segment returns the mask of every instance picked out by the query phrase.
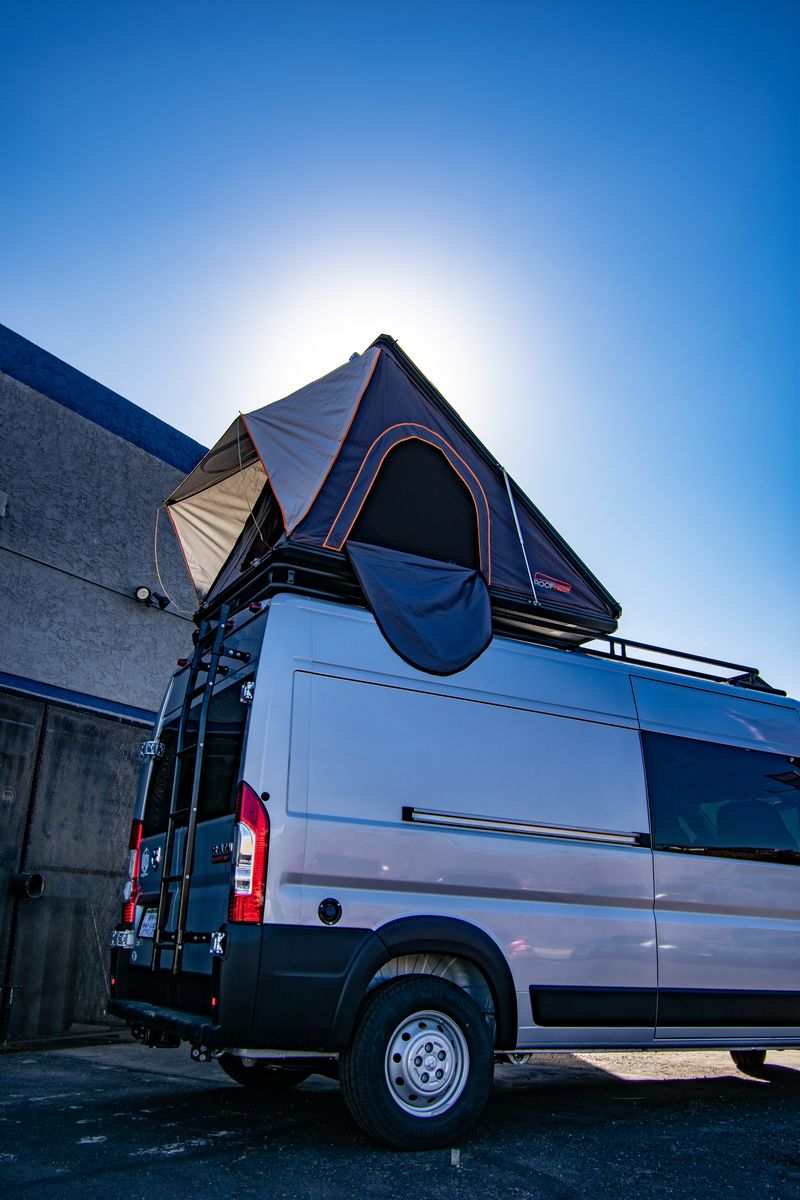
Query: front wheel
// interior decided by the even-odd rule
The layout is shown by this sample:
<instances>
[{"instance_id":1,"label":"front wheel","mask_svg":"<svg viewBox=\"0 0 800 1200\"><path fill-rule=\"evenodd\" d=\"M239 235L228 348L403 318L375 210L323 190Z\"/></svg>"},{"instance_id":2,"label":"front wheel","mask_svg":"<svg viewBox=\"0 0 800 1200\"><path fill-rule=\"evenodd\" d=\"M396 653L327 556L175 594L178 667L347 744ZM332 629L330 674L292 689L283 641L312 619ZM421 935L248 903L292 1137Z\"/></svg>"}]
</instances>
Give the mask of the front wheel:
<instances>
[{"instance_id":1,"label":"front wheel","mask_svg":"<svg viewBox=\"0 0 800 1200\"><path fill-rule=\"evenodd\" d=\"M223 1053L216 1060L225 1073L237 1083L266 1095L282 1094L304 1081L311 1072L305 1070L285 1067L265 1059L243 1057L228 1053Z\"/></svg>"},{"instance_id":2,"label":"front wheel","mask_svg":"<svg viewBox=\"0 0 800 1200\"><path fill-rule=\"evenodd\" d=\"M353 1118L367 1134L388 1146L405 1149L422 1149L451 1145L476 1124L488 1098L493 1076L493 1049L491 1036L481 1011L467 993L449 981L429 976L407 976L388 983L374 992L367 1000L348 1049L340 1057L340 1076L344 1100Z\"/></svg>"},{"instance_id":3,"label":"front wheel","mask_svg":"<svg viewBox=\"0 0 800 1200\"><path fill-rule=\"evenodd\" d=\"M764 1066L766 1058L766 1050L750 1049L752 1050L734 1050L730 1051L734 1063L739 1070L746 1074L754 1074L759 1072Z\"/></svg>"}]
</instances>

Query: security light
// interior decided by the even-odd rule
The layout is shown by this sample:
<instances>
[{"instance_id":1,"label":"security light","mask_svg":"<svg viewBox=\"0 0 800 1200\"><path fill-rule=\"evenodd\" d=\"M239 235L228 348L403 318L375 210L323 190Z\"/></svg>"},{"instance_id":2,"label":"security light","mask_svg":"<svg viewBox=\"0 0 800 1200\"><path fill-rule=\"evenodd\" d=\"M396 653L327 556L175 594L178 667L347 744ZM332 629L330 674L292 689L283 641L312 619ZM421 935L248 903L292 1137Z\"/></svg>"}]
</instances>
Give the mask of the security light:
<instances>
[{"instance_id":1,"label":"security light","mask_svg":"<svg viewBox=\"0 0 800 1200\"><path fill-rule=\"evenodd\" d=\"M141 603L155 607L157 607L162 610L166 608L170 602L169 598L165 595L153 591L145 585L139 585L134 592L134 597Z\"/></svg>"}]
</instances>

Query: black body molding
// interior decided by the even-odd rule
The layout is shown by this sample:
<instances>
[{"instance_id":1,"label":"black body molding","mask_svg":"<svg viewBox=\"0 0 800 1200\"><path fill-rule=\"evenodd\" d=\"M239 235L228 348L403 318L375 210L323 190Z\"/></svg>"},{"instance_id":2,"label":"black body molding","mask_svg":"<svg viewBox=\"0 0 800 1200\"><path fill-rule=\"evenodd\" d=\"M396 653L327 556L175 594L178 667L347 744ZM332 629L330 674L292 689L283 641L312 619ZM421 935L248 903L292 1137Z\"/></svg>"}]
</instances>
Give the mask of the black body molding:
<instances>
[{"instance_id":1,"label":"black body molding","mask_svg":"<svg viewBox=\"0 0 800 1200\"><path fill-rule=\"evenodd\" d=\"M114 951L114 984L109 1010L132 1023L177 1034L185 1039L217 1047L242 1047L336 1052L348 1045L371 979L390 959L410 953L441 953L455 955L476 965L487 979L494 1001L498 1047L514 1048L517 1034L517 1005L511 973L499 947L485 932L463 920L421 916L400 918L375 931L341 926L298 926L292 925L228 926L225 953L214 961L211 977L131 968L128 951Z\"/></svg>"},{"instance_id":2,"label":"black body molding","mask_svg":"<svg viewBox=\"0 0 800 1200\"><path fill-rule=\"evenodd\" d=\"M533 1019L540 1027L606 1027L610 1028L653 1027L657 1029L690 1028L745 1028L800 1027L800 993L784 991L747 991L696 989L546 987L533 985L530 990Z\"/></svg>"}]
</instances>

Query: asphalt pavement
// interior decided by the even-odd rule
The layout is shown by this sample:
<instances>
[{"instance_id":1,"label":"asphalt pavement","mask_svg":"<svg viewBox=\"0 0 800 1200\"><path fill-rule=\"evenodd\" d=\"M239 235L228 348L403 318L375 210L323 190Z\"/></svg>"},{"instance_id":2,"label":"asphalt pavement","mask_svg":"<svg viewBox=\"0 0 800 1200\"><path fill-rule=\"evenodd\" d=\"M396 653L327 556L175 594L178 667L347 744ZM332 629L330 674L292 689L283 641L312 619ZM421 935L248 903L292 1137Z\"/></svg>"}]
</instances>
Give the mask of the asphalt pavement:
<instances>
[{"instance_id":1,"label":"asphalt pavement","mask_svg":"<svg viewBox=\"0 0 800 1200\"><path fill-rule=\"evenodd\" d=\"M742 1075L725 1052L645 1053L539 1056L529 1065L497 1067L495 1088L479 1128L457 1148L424 1152L392 1152L368 1142L347 1115L336 1083L316 1075L280 1101L258 1099L229 1080L215 1064L192 1063L186 1048L165 1052L125 1043L101 1047L13 1053L0 1057L0 1192L11 1199L46 1196L48 1200L177 1200L225 1200L252 1195L277 1200L412 1197L416 1200L507 1200L518 1197L569 1200L580 1197L693 1198L800 1198L800 1051L771 1052L760 1079Z\"/></svg>"}]
</instances>

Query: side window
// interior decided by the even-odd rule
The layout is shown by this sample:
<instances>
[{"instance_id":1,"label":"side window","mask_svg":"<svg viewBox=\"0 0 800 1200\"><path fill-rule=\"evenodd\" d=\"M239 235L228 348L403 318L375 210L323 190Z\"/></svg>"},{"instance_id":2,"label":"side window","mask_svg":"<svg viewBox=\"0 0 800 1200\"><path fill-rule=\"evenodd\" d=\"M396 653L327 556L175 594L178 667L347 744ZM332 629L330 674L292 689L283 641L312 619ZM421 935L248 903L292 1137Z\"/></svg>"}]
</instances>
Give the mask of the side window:
<instances>
[{"instance_id":1,"label":"side window","mask_svg":"<svg viewBox=\"0 0 800 1200\"><path fill-rule=\"evenodd\" d=\"M726 857L800 864L800 758L791 757L672 736L646 732L642 734L652 818L654 848Z\"/></svg>"},{"instance_id":2,"label":"side window","mask_svg":"<svg viewBox=\"0 0 800 1200\"><path fill-rule=\"evenodd\" d=\"M238 783L248 706L241 702L241 680L215 693L209 707L198 804L198 818L202 821L234 813L236 788Z\"/></svg>"},{"instance_id":3,"label":"side window","mask_svg":"<svg viewBox=\"0 0 800 1200\"><path fill-rule=\"evenodd\" d=\"M175 767L175 758L178 720L176 718L163 726L160 732L159 739L164 746L164 754L154 761L149 782L143 821L143 834L145 838L166 832L167 827Z\"/></svg>"}]
</instances>

